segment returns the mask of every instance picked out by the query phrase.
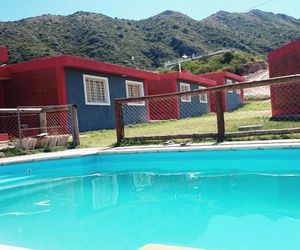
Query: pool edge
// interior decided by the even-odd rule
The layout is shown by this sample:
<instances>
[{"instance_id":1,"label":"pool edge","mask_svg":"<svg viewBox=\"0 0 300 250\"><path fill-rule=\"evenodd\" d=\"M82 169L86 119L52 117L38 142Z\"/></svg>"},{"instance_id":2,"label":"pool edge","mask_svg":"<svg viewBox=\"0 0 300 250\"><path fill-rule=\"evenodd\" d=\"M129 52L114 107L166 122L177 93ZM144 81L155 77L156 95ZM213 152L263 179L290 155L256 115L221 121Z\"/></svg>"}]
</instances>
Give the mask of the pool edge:
<instances>
[{"instance_id":1,"label":"pool edge","mask_svg":"<svg viewBox=\"0 0 300 250\"><path fill-rule=\"evenodd\" d=\"M234 142L212 143L203 143L182 145L178 144L168 145L135 146L115 148L92 148L74 149L63 151L47 153L43 153L31 155L13 157L0 159L0 166L19 163L33 162L38 161L79 157L94 155L124 154L148 153L163 152L179 152L202 151L210 151L233 150L251 150L276 149L293 149L300 148L300 140L268 140L264 141L248 141Z\"/></svg>"}]
</instances>

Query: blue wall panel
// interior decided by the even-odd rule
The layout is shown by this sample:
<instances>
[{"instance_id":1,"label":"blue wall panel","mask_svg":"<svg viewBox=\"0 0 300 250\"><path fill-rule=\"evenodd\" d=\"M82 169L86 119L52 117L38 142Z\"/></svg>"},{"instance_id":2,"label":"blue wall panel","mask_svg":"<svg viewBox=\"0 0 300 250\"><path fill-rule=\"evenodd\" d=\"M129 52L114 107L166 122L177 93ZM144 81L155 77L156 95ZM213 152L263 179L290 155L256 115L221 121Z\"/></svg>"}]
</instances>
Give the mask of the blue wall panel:
<instances>
[{"instance_id":1,"label":"blue wall panel","mask_svg":"<svg viewBox=\"0 0 300 250\"><path fill-rule=\"evenodd\" d=\"M180 97L179 103L180 117L180 118L184 118L193 117L199 116L204 114L209 113L209 103L200 103L199 95L193 95L195 96L191 96L191 102L182 102ZM190 84L190 89L193 90L199 89L200 85L198 84L192 83L185 81L177 81L177 87L179 92L180 90L180 82Z\"/></svg>"},{"instance_id":2,"label":"blue wall panel","mask_svg":"<svg viewBox=\"0 0 300 250\"><path fill-rule=\"evenodd\" d=\"M78 115L79 125L80 131L85 131L115 128L114 99L126 97L126 89L125 80L141 81L143 80L110 75L96 73L94 72L71 69L66 69L65 74L67 94L68 103L77 104L78 108ZM84 74L103 77L107 77L109 82L110 98L111 106L89 105L85 104L84 88L83 77ZM130 106L130 113L135 115L126 114L125 121L132 123L136 123L143 122L147 121L147 111L146 106ZM145 85L144 88L145 91Z\"/></svg>"},{"instance_id":3,"label":"blue wall panel","mask_svg":"<svg viewBox=\"0 0 300 250\"><path fill-rule=\"evenodd\" d=\"M139 123L147 122L148 121L147 110L146 104L143 106L125 105L122 106L123 118L124 125L133 125Z\"/></svg>"},{"instance_id":4,"label":"blue wall panel","mask_svg":"<svg viewBox=\"0 0 300 250\"><path fill-rule=\"evenodd\" d=\"M235 92L227 92L226 95L226 111L232 111L237 109L243 106L242 105L240 94L239 94Z\"/></svg>"}]
</instances>

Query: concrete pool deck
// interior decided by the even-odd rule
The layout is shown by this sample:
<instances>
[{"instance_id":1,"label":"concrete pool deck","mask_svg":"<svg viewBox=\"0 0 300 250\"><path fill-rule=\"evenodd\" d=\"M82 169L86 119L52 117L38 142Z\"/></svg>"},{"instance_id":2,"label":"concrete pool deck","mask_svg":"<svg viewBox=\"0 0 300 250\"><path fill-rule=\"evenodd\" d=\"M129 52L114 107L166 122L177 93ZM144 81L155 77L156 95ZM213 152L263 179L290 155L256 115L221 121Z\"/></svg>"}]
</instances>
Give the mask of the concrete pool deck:
<instances>
[{"instance_id":1,"label":"concrete pool deck","mask_svg":"<svg viewBox=\"0 0 300 250\"><path fill-rule=\"evenodd\" d=\"M178 144L156 145L122 147L114 148L86 148L74 149L62 151L46 153L43 153L5 158L0 159L0 166L3 165L18 163L29 162L44 160L59 159L91 155L102 154L114 154L135 153L158 152L174 152L179 151L183 152L192 151L196 151L203 150L201 151L216 150L228 150L251 149L261 149L296 148L300 148L300 140L298 139L296 140L277 140L255 141L226 142L218 143L213 142L209 143L197 143L182 145Z\"/></svg>"}]
</instances>

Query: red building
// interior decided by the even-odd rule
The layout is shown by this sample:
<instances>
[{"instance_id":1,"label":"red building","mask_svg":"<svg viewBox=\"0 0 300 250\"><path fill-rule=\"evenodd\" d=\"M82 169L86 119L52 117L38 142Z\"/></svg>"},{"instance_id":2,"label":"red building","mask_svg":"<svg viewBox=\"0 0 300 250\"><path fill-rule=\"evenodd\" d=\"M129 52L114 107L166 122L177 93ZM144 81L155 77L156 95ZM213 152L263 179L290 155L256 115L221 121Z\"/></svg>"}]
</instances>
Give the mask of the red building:
<instances>
[{"instance_id":1,"label":"red building","mask_svg":"<svg viewBox=\"0 0 300 250\"><path fill-rule=\"evenodd\" d=\"M205 93L204 95L200 96L192 96L177 98L171 98L166 100L162 100L154 101L149 102L149 120L160 120L177 119L189 117L198 116L210 112L209 103L209 99ZM149 81L147 87L149 95L165 94L170 93L188 91L211 87L216 85L215 81L210 80L193 74L188 71L181 72L176 72L164 74L160 74L160 79L156 80Z\"/></svg>"},{"instance_id":2,"label":"red building","mask_svg":"<svg viewBox=\"0 0 300 250\"><path fill-rule=\"evenodd\" d=\"M192 90L216 85L214 81L187 72L163 74L142 70L134 69L118 65L71 56L56 56L40 58L29 61L0 67L0 108L23 106L33 106L54 105L77 104L80 130L83 131L114 128L115 124L114 105L114 99L128 97L138 97L142 96ZM130 103L130 110L134 110L135 115L126 115L127 109L122 110L126 117L126 124L145 122L149 120L176 119L197 116L210 112L208 95L197 96L177 98L172 100L166 100L162 103L153 101L149 103L142 102L136 103ZM1 63L7 62L7 48L0 48Z\"/></svg>"},{"instance_id":3,"label":"red building","mask_svg":"<svg viewBox=\"0 0 300 250\"><path fill-rule=\"evenodd\" d=\"M232 84L245 81L245 78L236 74L235 74L228 72L212 72L214 73L210 73L199 75L202 77L210 79L215 81L216 85L220 86L230 84ZM223 107L224 111L231 111L235 110L239 108L243 105L244 100L244 96L243 91L235 90L237 91L229 91L225 93L223 93ZM216 112L216 102L215 95L211 93L210 98L210 107L212 112Z\"/></svg>"},{"instance_id":4,"label":"red building","mask_svg":"<svg viewBox=\"0 0 300 250\"><path fill-rule=\"evenodd\" d=\"M4 65L0 67L0 107L5 108L21 106L34 106L55 105L76 104L78 108L78 117L80 130L85 131L114 128L115 124L114 103L114 99L118 98L133 97L139 97L147 94L147 90L146 86L148 81L159 79L160 75L156 73L143 70L134 69L118 65L96 61L78 57L70 56L56 56L54 57L46 57L16 64ZM135 113L135 117L131 117L126 121L129 123L147 122L147 105L138 104L132 104ZM4 47L1 51L2 65L7 57L7 51Z\"/></svg>"},{"instance_id":5,"label":"red building","mask_svg":"<svg viewBox=\"0 0 300 250\"><path fill-rule=\"evenodd\" d=\"M277 77L291 75L296 74L300 74L300 38L288 44L269 53L268 57L269 61L269 67L270 77ZM272 114L273 117L288 117L300 114L300 103L299 99L300 93L300 83L298 84L292 84L281 86L274 86L270 88L271 92Z\"/></svg>"},{"instance_id":6,"label":"red building","mask_svg":"<svg viewBox=\"0 0 300 250\"><path fill-rule=\"evenodd\" d=\"M242 77L227 72L223 73L207 74L202 76L194 75L187 71L164 74L130 68L118 65L71 56L60 56L40 58L21 63L6 65L8 58L8 52L6 48L0 46L0 94L0 108L23 106L33 106L54 105L77 104L80 131L84 131L115 128L114 99L128 97L138 97L142 96L187 91L210 87L224 84L229 79L233 81L244 81ZM130 103L130 111L134 110L134 116L126 115L126 124L140 123L154 120L177 119L198 116L214 110L214 100L205 94L201 95L187 96L165 100L145 102ZM224 100L225 110L232 110L241 106L242 99L242 93L228 93ZM122 111L126 114L126 107ZM230 101L227 100L230 95Z\"/></svg>"}]
</instances>

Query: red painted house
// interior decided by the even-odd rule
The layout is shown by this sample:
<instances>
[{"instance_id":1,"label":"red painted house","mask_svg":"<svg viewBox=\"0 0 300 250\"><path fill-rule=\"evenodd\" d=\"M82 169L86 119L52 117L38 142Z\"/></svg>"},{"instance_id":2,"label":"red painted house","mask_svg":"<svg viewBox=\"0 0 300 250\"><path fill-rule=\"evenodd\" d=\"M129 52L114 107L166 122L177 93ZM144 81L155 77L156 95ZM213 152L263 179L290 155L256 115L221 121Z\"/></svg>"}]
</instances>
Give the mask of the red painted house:
<instances>
[{"instance_id":1,"label":"red painted house","mask_svg":"<svg viewBox=\"0 0 300 250\"><path fill-rule=\"evenodd\" d=\"M77 104L78 108L78 115L80 130L82 131L114 128L115 124L114 105L113 101L117 98L132 97L142 96L147 94L147 90L146 85L148 81L159 79L160 75L156 73L126 67L72 56L55 56L36 59L26 62L8 65L0 67L0 107L34 106L51 105ZM128 120L126 122L146 122L148 118L147 108L145 104L132 104L131 108L135 111L134 121Z\"/></svg>"},{"instance_id":2,"label":"red painted house","mask_svg":"<svg viewBox=\"0 0 300 250\"><path fill-rule=\"evenodd\" d=\"M210 112L209 105L209 100L206 94L198 96L189 96L178 98L173 98L166 100L151 101L149 104L149 120L159 120L178 119L182 118L198 116ZM215 86L216 82L196 75L191 74L189 71L184 71L182 72L176 72L164 74L160 75L160 79L156 80L149 81L149 84L147 86L149 95L153 95L170 93L187 91L210 87Z\"/></svg>"},{"instance_id":3,"label":"red painted house","mask_svg":"<svg viewBox=\"0 0 300 250\"><path fill-rule=\"evenodd\" d=\"M228 72L212 72L214 73L209 73L200 75L201 77L213 80L216 82L216 85L221 86L229 84L235 84L233 83L243 82L246 80L244 77ZM225 93L223 93L223 107L224 111L231 111L235 110L239 108L243 105L244 99L244 95L242 90L240 91L229 91ZM216 112L216 100L214 94L210 94L210 107L212 112Z\"/></svg>"},{"instance_id":4,"label":"red painted house","mask_svg":"<svg viewBox=\"0 0 300 250\"><path fill-rule=\"evenodd\" d=\"M114 99L118 98L131 97L186 91L215 86L218 79L222 85L227 78L236 81L245 80L240 77L226 72L217 74L223 74L219 77L214 78L213 74L202 76L194 75L189 72L177 72L165 74L161 74L143 70L134 69L118 65L72 56L63 56L47 57L16 64L6 65L8 54L6 48L0 47L0 54L0 107L35 106L77 104L80 130L84 131L114 128L115 124L114 105ZM130 103L130 112L134 112L134 116L127 116L125 122L129 124L144 122L151 120L176 119L197 116L210 112L210 98L204 94L197 96L187 96L161 101ZM238 106L242 101L242 94L235 93L235 97L238 101ZM227 100L224 105L231 111ZM126 105L122 111L126 114Z\"/></svg>"},{"instance_id":5,"label":"red painted house","mask_svg":"<svg viewBox=\"0 0 300 250\"><path fill-rule=\"evenodd\" d=\"M57 56L40 58L29 61L0 67L0 108L23 106L33 106L54 105L77 104L79 125L81 131L115 128L114 99L128 97L138 97L146 95L158 94L192 90L216 85L214 81L194 75L188 72L163 74L116 65L73 56ZM149 104L144 102L134 103L124 106L123 113L127 113L127 107L134 116L127 114L125 124L147 122L148 120L175 119L196 116L209 112L209 101L206 95L196 97L183 97L179 100L164 101L163 108L160 102L156 108L154 101ZM7 62L8 50L1 46L0 55L1 64Z\"/></svg>"},{"instance_id":6,"label":"red painted house","mask_svg":"<svg viewBox=\"0 0 300 250\"><path fill-rule=\"evenodd\" d=\"M268 57L269 61L269 71L270 77L277 77L296 74L300 74L300 38L288 44L269 53ZM299 99L300 93L300 83L298 84L292 84L281 86L274 86L270 88L271 92L272 116L275 117L283 117L298 116L300 113L300 103Z\"/></svg>"}]
</instances>

